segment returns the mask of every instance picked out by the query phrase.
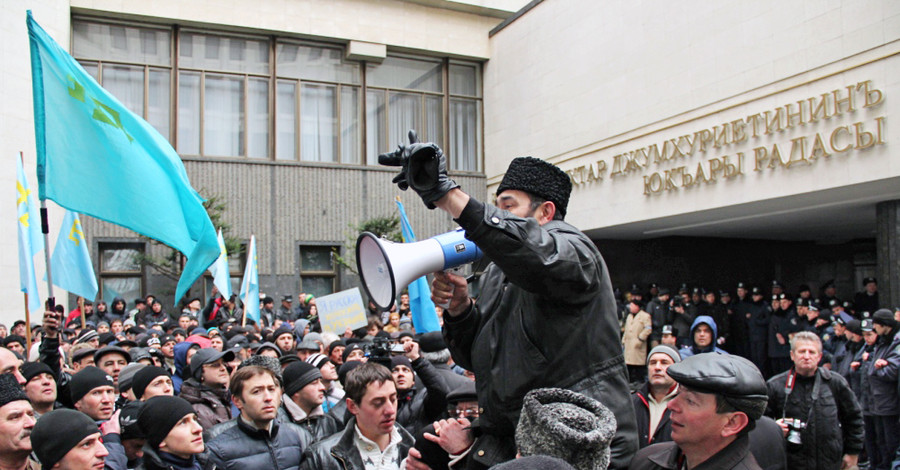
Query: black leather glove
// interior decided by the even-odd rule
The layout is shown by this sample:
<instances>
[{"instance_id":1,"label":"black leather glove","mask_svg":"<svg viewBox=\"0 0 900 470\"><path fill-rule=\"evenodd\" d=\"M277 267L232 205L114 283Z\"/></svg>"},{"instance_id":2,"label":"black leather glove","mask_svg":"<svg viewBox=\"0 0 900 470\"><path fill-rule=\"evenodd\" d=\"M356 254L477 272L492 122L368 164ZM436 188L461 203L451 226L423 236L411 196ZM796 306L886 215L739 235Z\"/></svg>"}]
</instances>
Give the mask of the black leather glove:
<instances>
[{"instance_id":1,"label":"black leather glove","mask_svg":"<svg viewBox=\"0 0 900 470\"><path fill-rule=\"evenodd\" d=\"M418 143L417 136L415 130L409 130L409 146L400 145L394 152L383 154L378 157L379 164L390 166L400 166L402 171L392 180L402 191L411 188L418 194L429 209L435 209L434 202L440 199L451 190L460 186L447 176L446 159L441 149L433 143Z\"/></svg>"}]
</instances>

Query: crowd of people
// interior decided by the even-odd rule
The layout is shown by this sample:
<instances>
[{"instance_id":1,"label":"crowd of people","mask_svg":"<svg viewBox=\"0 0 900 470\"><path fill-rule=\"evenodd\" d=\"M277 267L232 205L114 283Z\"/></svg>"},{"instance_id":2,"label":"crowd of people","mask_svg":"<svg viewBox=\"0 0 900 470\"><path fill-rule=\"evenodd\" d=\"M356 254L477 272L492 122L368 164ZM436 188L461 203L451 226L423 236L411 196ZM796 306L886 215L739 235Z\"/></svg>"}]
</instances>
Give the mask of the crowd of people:
<instances>
[{"instance_id":1,"label":"crowd of people","mask_svg":"<svg viewBox=\"0 0 900 470\"><path fill-rule=\"evenodd\" d=\"M233 298L190 299L176 315L151 296L133 301L83 302L69 313L60 306L44 313L40 326L18 322L0 332L0 469L333 469L647 469L783 469L892 468L900 434L898 384L900 365L900 312L881 307L874 278L851 304L834 297L833 283L826 283L817 299L804 286L792 295L777 281L766 287L738 284L735 294L680 287L676 294L653 284L646 293L635 285L621 297L612 288L610 273L593 241L564 221L572 186L568 176L554 165L528 156L513 160L497 190L496 204L485 204L467 195L447 174L445 157L436 145L419 143L411 132L410 144L378 158L381 163L402 168L394 181L402 190L413 189L428 207L448 213L492 262L481 275L478 299L470 296L467 279L448 272L434 273L430 294L439 308L441 331L416 332L411 322L408 295L388 312L371 304L367 326L342 332L322 331L314 295L282 296L280 306L264 295L259 323L246 319Z\"/></svg>"}]
</instances>

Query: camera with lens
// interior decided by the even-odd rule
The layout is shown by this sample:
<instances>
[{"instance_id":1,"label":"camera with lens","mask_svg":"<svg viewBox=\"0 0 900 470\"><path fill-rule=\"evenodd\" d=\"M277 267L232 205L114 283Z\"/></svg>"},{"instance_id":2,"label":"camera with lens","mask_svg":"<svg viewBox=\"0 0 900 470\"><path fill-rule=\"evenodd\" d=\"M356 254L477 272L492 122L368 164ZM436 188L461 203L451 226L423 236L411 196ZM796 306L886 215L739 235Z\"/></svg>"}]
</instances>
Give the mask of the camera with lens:
<instances>
[{"instance_id":1,"label":"camera with lens","mask_svg":"<svg viewBox=\"0 0 900 470\"><path fill-rule=\"evenodd\" d=\"M796 446L802 446L802 439L801 432L808 424L797 418L785 418L784 421L788 428L788 434L786 435L786 439L789 444Z\"/></svg>"},{"instance_id":2,"label":"camera with lens","mask_svg":"<svg viewBox=\"0 0 900 470\"><path fill-rule=\"evenodd\" d=\"M391 356L397 353L403 354L404 350L402 345L393 344L389 339L376 336L371 344L367 344L364 348L365 353L369 360L379 364L384 365L389 369L391 369Z\"/></svg>"}]
</instances>

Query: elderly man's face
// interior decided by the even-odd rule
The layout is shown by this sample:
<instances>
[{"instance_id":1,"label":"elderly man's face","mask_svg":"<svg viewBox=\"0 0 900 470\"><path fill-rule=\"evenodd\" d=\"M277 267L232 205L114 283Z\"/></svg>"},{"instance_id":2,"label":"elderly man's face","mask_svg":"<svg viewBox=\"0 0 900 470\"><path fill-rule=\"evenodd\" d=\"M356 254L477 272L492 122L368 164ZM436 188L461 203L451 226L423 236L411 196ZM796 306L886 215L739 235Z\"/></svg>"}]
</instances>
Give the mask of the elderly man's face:
<instances>
[{"instance_id":1,"label":"elderly man's face","mask_svg":"<svg viewBox=\"0 0 900 470\"><path fill-rule=\"evenodd\" d=\"M791 358L794 363L794 367L797 373L804 376L810 376L814 374L822 357L822 352L818 343L811 341L796 341L790 353Z\"/></svg>"},{"instance_id":2,"label":"elderly man's face","mask_svg":"<svg viewBox=\"0 0 900 470\"><path fill-rule=\"evenodd\" d=\"M36 422L34 411L31 404L26 400L17 400L0 407L0 455L29 454L32 449L30 437L33 428Z\"/></svg>"},{"instance_id":3,"label":"elderly man's face","mask_svg":"<svg viewBox=\"0 0 900 470\"><path fill-rule=\"evenodd\" d=\"M674 380L666 372L669 366L674 365L674 360L668 355L664 353L655 353L648 359L648 379L651 386L670 387L674 385Z\"/></svg>"}]
</instances>

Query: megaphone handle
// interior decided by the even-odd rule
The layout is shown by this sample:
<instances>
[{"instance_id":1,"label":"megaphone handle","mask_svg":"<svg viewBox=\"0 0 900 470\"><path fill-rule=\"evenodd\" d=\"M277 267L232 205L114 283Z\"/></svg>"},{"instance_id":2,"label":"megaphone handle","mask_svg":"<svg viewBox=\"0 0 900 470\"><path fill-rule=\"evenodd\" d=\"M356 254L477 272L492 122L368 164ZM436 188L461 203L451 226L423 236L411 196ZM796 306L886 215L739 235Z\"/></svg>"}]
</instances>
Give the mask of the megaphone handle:
<instances>
[{"instance_id":1,"label":"megaphone handle","mask_svg":"<svg viewBox=\"0 0 900 470\"><path fill-rule=\"evenodd\" d=\"M458 266L443 271L446 273L452 274L460 276L465 276L467 269L468 264ZM437 305L445 309L449 309L450 303L452 299L453 294L455 291L455 286L452 284L450 284L450 299L445 303L439 304Z\"/></svg>"}]
</instances>

